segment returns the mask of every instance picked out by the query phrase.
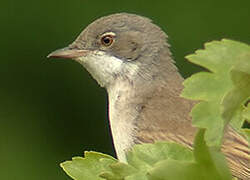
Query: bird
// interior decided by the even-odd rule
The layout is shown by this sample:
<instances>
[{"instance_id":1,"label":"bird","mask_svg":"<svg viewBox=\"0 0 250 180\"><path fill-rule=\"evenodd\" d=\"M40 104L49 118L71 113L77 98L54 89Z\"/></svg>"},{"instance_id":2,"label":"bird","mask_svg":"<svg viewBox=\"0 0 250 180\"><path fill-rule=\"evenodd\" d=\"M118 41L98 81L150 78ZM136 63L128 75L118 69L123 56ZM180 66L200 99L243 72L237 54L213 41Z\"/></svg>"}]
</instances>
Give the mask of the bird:
<instances>
[{"instance_id":1,"label":"bird","mask_svg":"<svg viewBox=\"0 0 250 180\"><path fill-rule=\"evenodd\" d=\"M55 51L48 55L48 57L73 59L81 64L92 76L97 81L99 85L107 90L108 96L108 101L109 121L114 145L117 156L120 161L126 162L126 153L134 144L151 143L158 141L168 141L177 143L192 149L195 135L197 131L196 127L192 126L192 119L189 114L192 108L197 102L179 97L183 89L183 83L184 79L180 74L173 59L168 42L168 37L165 32L150 19L139 15L127 13L116 13L99 18L87 26L80 34L73 43L64 48ZM225 155L233 176L239 179L245 180L250 177L249 162L250 162L248 142L229 125L224 136L222 146L222 151Z\"/></svg>"}]
</instances>

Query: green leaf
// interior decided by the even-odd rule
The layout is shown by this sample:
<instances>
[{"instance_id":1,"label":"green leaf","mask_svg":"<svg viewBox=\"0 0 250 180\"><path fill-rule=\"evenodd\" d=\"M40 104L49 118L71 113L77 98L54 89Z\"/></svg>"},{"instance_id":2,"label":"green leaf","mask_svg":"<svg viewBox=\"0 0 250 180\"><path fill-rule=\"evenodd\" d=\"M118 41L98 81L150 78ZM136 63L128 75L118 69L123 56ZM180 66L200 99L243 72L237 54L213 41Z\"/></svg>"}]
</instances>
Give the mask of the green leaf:
<instances>
[{"instance_id":1,"label":"green leaf","mask_svg":"<svg viewBox=\"0 0 250 180\"><path fill-rule=\"evenodd\" d=\"M129 176L136 174L139 172L137 169L130 165L125 163L119 162L111 164L110 165L110 171L107 171L100 174L100 178L101 177L108 180L115 180L117 179L122 180Z\"/></svg>"},{"instance_id":2,"label":"green leaf","mask_svg":"<svg viewBox=\"0 0 250 180\"><path fill-rule=\"evenodd\" d=\"M72 178L78 180L100 180L103 179L98 176L103 172L107 171L111 171L109 165L117 162L117 160L110 156L101 153L93 152L86 152L84 153L85 157L76 157L72 158L72 161L67 161L60 164L64 171Z\"/></svg>"},{"instance_id":3,"label":"green leaf","mask_svg":"<svg viewBox=\"0 0 250 180\"><path fill-rule=\"evenodd\" d=\"M246 115L247 111L245 107L245 105L249 100L250 102L250 48L249 46L249 51L244 54L243 54L238 58L238 62L233 66L231 71L230 72L231 77L233 84L233 85L232 89L228 92L224 98L222 103L223 107L223 117L227 120L225 121L230 121L231 119L231 124L240 132L243 124L246 118L242 113L245 113Z\"/></svg>"},{"instance_id":4,"label":"green leaf","mask_svg":"<svg viewBox=\"0 0 250 180\"><path fill-rule=\"evenodd\" d=\"M224 157L220 152L214 149L210 149L206 144L204 140L204 130L200 130L196 136L194 147L194 154L195 160L190 162L191 161L179 161L171 159L168 159L164 161L161 161L154 166L148 173L149 180L175 180L179 179L184 180L200 180L198 179L207 180L231 180L232 178Z\"/></svg>"},{"instance_id":5,"label":"green leaf","mask_svg":"<svg viewBox=\"0 0 250 180\"><path fill-rule=\"evenodd\" d=\"M105 173L100 176L108 180L112 180L115 178L129 180L147 180L147 173L149 169L150 169L159 161L167 159L173 159L183 161L189 161L193 160L193 156L192 151L180 145L174 143L162 142L158 142L154 144L145 144L135 145L127 154L127 160L128 164L121 163L117 163L110 165L112 172Z\"/></svg>"},{"instance_id":6,"label":"green leaf","mask_svg":"<svg viewBox=\"0 0 250 180\"><path fill-rule=\"evenodd\" d=\"M206 174L206 177L212 176L211 177L210 179L232 179L232 177L224 156L220 151L220 150L212 148L207 146L205 141L204 140L204 136L205 130L200 129L195 138L194 147L194 154L196 161L201 167Z\"/></svg>"},{"instance_id":7,"label":"green leaf","mask_svg":"<svg viewBox=\"0 0 250 180\"><path fill-rule=\"evenodd\" d=\"M127 162L134 167L138 169L146 170L151 168L155 163L161 160L169 159L180 160L192 160L193 158L192 151L180 145L175 143L163 142L157 142L154 144L143 144L135 145L132 149L132 150L127 153Z\"/></svg>"},{"instance_id":8,"label":"green leaf","mask_svg":"<svg viewBox=\"0 0 250 180\"><path fill-rule=\"evenodd\" d=\"M233 93L226 99L224 99L225 95L231 91L234 86L231 76L232 67L236 66L238 62L242 68L241 61L249 64L249 57L250 47L246 44L230 40L223 39L222 41L214 41L205 44L205 50L196 50L195 54L189 55L186 58L191 62L205 68L210 72L201 72L193 75L184 81L184 89L181 96L190 99L199 101L192 110L191 114L192 116L194 126L207 129L205 135L205 139L209 147L210 146L214 146L219 147L222 139L225 125L232 119L232 115L225 113L226 117L222 116L222 102L227 102L228 108L231 106L235 106L238 102L231 104ZM234 112L233 111L235 124L238 125L242 122L240 113L241 109L238 105ZM236 97L235 95L235 101L240 101ZM250 92L249 88L247 92Z\"/></svg>"}]
</instances>

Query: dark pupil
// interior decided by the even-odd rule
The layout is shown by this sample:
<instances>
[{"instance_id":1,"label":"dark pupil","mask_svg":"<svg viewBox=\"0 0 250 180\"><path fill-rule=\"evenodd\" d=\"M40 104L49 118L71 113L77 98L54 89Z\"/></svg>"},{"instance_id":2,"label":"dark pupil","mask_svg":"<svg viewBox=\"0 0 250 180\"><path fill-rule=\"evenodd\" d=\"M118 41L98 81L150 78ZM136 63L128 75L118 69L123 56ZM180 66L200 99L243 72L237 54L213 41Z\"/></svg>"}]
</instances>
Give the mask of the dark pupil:
<instances>
[{"instance_id":1,"label":"dark pupil","mask_svg":"<svg viewBox=\"0 0 250 180\"><path fill-rule=\"evenodd\" d=\"M110 37L104 37L103 41L105 44L109 44L111 42Z\"/></svg>"}]
</instances>

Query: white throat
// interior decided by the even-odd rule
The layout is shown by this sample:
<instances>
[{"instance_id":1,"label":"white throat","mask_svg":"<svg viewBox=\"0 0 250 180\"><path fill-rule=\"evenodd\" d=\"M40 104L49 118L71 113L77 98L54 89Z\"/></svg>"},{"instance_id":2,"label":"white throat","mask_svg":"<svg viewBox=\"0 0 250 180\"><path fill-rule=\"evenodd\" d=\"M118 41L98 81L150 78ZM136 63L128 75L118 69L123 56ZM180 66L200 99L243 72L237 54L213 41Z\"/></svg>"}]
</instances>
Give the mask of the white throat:
<instances>
[{"instance_id":1,"label":"white throat","mask_svg":"<svg viewBox=\"0 0 250 180\"><path fill-rule=\"evenodd\" d=\"M107 55L105 52L101 51L93 51L86 56L80 57L76 59L76 60L82 64L93 77L102 87L106 86L109 83L113 81L114 77L114 75L120 71L122 67L123 61L119 59L112 56Z\"/></svg>"},{"instance_id":2,"label":"white throat","mask_svg":"<svg viewBox=\"0 0 250 180\"><path fill-rule=\"evenodd\" d=\"M103 51L101 51L95 50L97 51L93 51L86 56L80 57L76 59L78 62L82 64L93 77L99 84L102 87L106 87L114 82L117 76L121 74L125 74L129 76L133 76L137 71L137 65L132 63L127 63L124 61L116 57L112 56L108 54Z\"/></svg>"},{"instance_id":3,"label":"white throat","mask_svg":"<svg viewBox=\"0 0 250 180\"><path fill-rule=\"evenodd\" d=\"M118 159L123 162L126 162L126 151L128 151L134 144L135 129L134 120L136 119L137 113L136 108L132 108L130 103L129 96L124 96L124 94L126 94L131 91L130 90L126 83L120 84L122 83L119 83L108 89L109 101L109 115L110 125L112 133L113 141Z\"/></svg>"},{"instance_id":4,"label":"white throat","mask_svg":"<svg viewBox=\"0 0 250 180\"><path fill-rule=\"evenodd\" d=\"M138 71L138 67L136 63L131 62L127 62L113 56L111 56L101 51L96 51L86 56L75 59L82 64L97 81L102 87L106 87L108 92L109 100L109 118L112 135L115 148L118 159L125 162L126 160L125 151L129 149L134 143L133 136L134 128L133 121L136 115L136 109L135 112L131 112L131 108L125 106L128 106L129 99L125 99L128 97L120 95L130 93L129 79L131 79L135 76ZM119 75L124 75L125 73L126 77L122 77ZM119 78L123 78L122 80Z\"/></svg>"}]
</instances>

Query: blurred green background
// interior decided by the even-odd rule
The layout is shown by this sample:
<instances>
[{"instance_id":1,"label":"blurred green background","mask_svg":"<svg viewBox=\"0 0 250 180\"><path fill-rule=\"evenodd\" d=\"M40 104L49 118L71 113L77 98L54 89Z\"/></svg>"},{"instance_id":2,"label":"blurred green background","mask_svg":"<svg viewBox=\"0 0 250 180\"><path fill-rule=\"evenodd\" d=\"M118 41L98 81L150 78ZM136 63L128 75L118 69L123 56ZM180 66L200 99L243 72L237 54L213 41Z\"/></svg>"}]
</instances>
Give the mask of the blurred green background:
<instances>
[{"instance_id":1,"label":"blurred green background","mask_svg":"<svg viewBox=\"0 0 250 180\"><path fill-rule=\"evenodd\" d=\"M250 44L250 0L210 0L206 1L196 0L129 0L123 1L107 0L103 1L91 0L74 0L37 1L29 0L19 1L10 0L1 2L0 9L1 34L0 73L0 180L56 180L69 179L59 167L59 163L72 157L82 155L84 150L94 150L114 155L107 119L107 96L104 89L100 88L85 70L77 62L66 60L46 59L47 54L56 49L63 47L72 42L82 29L95 19L104 15L117 12L128 12L143 15L151 18L167 32L173 55L182 74L186 77L200 69L184 61L184 56L203 46L203 42L228 38L241 41Z\"/></svg>"}]
</instances>

